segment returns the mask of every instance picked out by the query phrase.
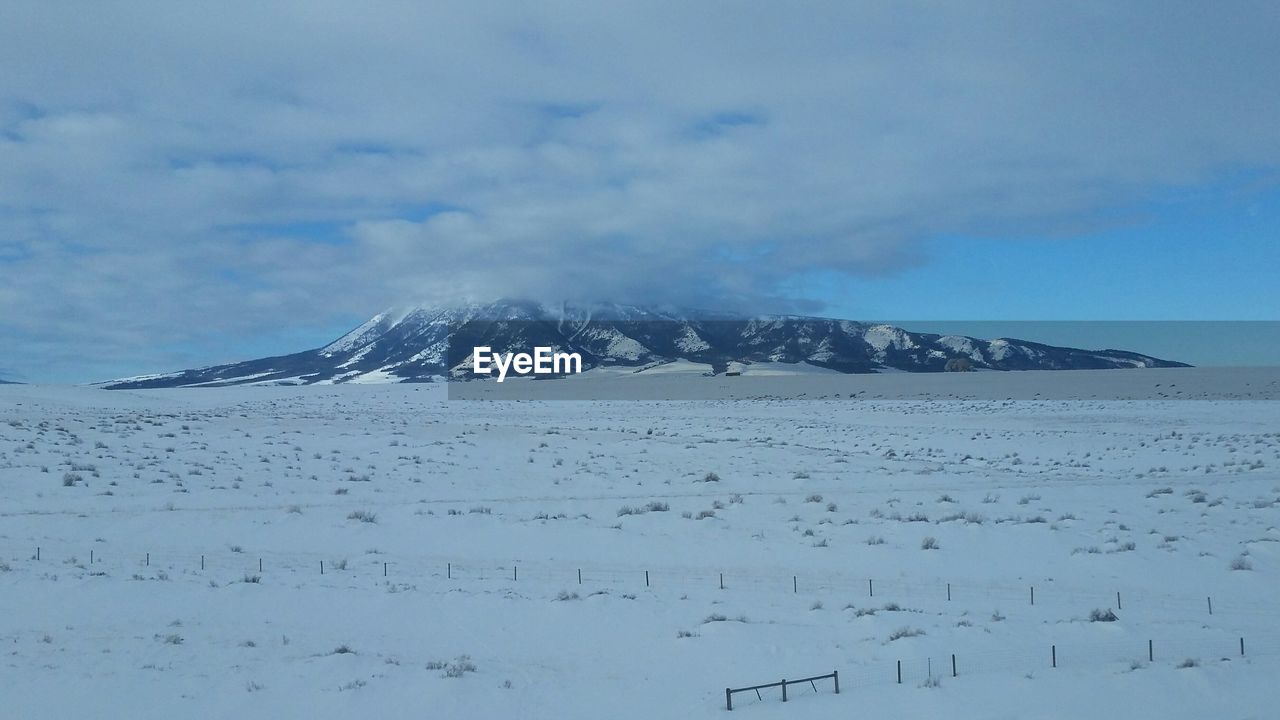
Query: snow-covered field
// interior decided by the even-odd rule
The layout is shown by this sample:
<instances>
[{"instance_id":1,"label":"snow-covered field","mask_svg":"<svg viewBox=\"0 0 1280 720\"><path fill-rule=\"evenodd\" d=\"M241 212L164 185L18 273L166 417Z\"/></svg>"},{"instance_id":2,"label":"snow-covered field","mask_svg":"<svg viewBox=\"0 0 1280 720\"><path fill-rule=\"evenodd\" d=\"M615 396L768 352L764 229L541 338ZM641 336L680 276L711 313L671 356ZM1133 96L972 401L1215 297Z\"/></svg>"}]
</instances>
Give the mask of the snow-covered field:
<instances>
[{"instance_id":1,"label":"snow-covered field","mask_svg":"<svg viewBox=\"0 0 1280 720\"><path fill-rule=\"evenodd\" d=\"M446 402L442 386L393 385L114 392L87 388L3 386L0 402L0 716L20 718L128 717L646 718L724 717L724 689L840 671L841 694L828 681L789 687L785 706L777 688L734 696L734 718L1276 717L1274 680L1280 666L1280 407L1274 400L706 400L682 402ZM1049 387L1064 375L1035 373Z\"/></svg>"}]
</instances>

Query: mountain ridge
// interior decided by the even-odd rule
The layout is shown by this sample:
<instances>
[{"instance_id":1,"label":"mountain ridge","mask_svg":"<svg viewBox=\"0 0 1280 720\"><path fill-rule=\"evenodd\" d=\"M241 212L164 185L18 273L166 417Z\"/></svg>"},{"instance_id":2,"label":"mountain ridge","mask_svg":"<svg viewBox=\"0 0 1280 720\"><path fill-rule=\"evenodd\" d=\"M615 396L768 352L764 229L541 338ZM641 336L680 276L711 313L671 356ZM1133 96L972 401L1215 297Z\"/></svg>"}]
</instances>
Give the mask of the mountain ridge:
<instances>
[{"instance_id":1,"label":"mountain ridge","mask_svg":"<svg viewBox=\"0 0 1280 720\"><path fill-rule=\"evenodd\" d=\"M637 370L680 360L706 365L712 374L765 362L814 367L846 373L871 373L887 371L936 372L948 369L1027 370L1184 367L1188 365L1123 350L1087 350L1005 338L986 340L965 336L912 332L888 324L799 315L753 315L612 303L546 304L527 300L505 299L449 306L409 305L386 309L325 346L297 353L175 372L118 379L99 384L107 389L127 389L264 384L302 384L422 382L469 377L471 347L488 344L496 352L527 352L537 345L582 354L584 370L612 367Z\"/></svg>"}]
</instances>

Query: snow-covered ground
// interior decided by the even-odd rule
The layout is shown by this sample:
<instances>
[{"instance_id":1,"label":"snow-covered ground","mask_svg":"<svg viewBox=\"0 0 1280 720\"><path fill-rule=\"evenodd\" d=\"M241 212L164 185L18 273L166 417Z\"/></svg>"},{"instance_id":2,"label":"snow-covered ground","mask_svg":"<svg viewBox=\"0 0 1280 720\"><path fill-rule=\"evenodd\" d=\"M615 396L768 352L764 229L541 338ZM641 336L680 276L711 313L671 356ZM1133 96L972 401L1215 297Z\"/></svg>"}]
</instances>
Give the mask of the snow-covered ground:
<instances>
[{"instance_id":1,"label":"snow-covered ground","mask_svg":"<svg viewBox=\"0 0 1280 720\"><path fill-rule=\"evenodd\" d=\"M989 400L715 399L681 402L446 402L443 386L396 385L125 391L19 386L0 387L0 716L21 718L115 717L664 718L724 717L724 689L840 671L841 694L827 681L790 687L785 706L777 689L735 695L734 718L1276 717L1274 679L1280 668L1280 408L1274 400ZM1193 398L1207 371L1185 371L1178 390ZM1016 382L1063 382L1061 373L1037 373Z\"/></svg>"}]
</instances>

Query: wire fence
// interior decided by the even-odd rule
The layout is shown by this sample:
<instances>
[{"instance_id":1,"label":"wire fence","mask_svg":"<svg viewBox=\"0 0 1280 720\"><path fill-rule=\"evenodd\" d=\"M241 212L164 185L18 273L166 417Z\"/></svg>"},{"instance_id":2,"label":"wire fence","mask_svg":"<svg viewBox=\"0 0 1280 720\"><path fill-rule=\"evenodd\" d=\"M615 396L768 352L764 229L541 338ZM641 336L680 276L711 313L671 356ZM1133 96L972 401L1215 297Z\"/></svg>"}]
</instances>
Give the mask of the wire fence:
<instances>
[{"instance_id":1,"label":"wire fence","mask_svg":"<svg viewBox=\"0 0 1280 720\"><path fill-rule=\"evenodd\" d=\"M1174 612L1185 615L1240 615L1255 618L1280 618L1280 608L1269 600L1225 596L1207 590L1201 593L1158 592L1150 587L1113 588L1099 582L1093 588L1052 580L1023 584L934 579L868 578L838 570L790 574L774 569L734 568L719 569L661 565L652 569L594 564L571 565L566 562L498 562L456 561L437 556L390 555L378 552L345 553L325 552L246 552L237 549L214 552L125 550L114 546L72 546L64 543L57 546L5 547L0 556L10 568L26 564L71 565L94 571L136 571L143 569L239 574L308 573L458 582L519 582L555 585L611 585L622 588L711 588L734 592L834 594L869 605L886 600L934 603L987 603L988 607L1053 606L1068 602L1078 607Z\"/></svg>"},{"instance_id":2,"label":"wire fence","mask_svg":"<svg viewBox=\"0 0 1280 720\"><path fill-rule=\"evenodd\" d=\"M1054 580L1023 584L956 580L864 577L836 570L789 574L773 569L658 566L652 569L586 564L538 562L458 562L436 556L393 555L371 551L352 555L329 552L246 552L236 549L213 552L135 550L103 545L76 546L61 544L55 546L13 547L0 548L0 559L8 568L74 566L90 572L199 572L229 575L233 578L283 573L421 581L441 581L461 584L499 582L546 585L558 590L580 585L609 586L624 589L713 589L733 593L833 595L865 607L892 600L937 607L983 604L988 608L1059 607L1068 604L1079 612L1103 607L1120 611L1162 612L1186 616L1227 616L1280 619L1280 608L1269 600L1203 592L1170 593L1146 588L1113 588L1098 581L1093 587Z\"/></svg>"},{"instance_id":3,"label":"wire fence","mask_svg":"<svg viewBox=\"0 0 1280 720\"><path fill-rule=\"evenodd\" d=\"M744 568L717 569L661 566L651 570L595 564L458 562L433 556L392 555L367 551L349 558L326 552L161 551L129 550L103 544L84 546L60 545L25 548L0 546L0 570L46 572L69 567L90 574L174 574L259 582L273 574L314 575L318 582L341 583L350 580L437 582L449 588L490 583L542 586L552 591L581 587L690 591L695 588L725 593L830 594L850 599L850 606L883 608L887 601L901 601L940 609L945 605L960 610L977 603L1006 609L1018 604L1050 613L1065 607L1075 611L1091 606L1170 613L1178 617L1236 616L1236 625L1252 629L1233 633L1202 623L1200 632L1149 627L1150 638L1131 636L1107 641L1067 639L1017 647L965 648L892 643L864 662L838 669L839 685L846 689L891 685L931 686L970 676L1014 673L1024 675L1062 670L1095 670L1113 665L1120 672L1151 666L1194 668L1280 654L1280 610L1273 603L1223 595L1157 592L1149 588L1088 588L1058 581L1022 585L1005 582L971 582L900 578L867 578L837 571L803 574ZM733 706L770 701L771 684L730 690ZM1259 617L1269 621L1257 627Z\"/></svg>"},{"instance_id":4,"label":"wire fence","mask_svg":"<svg viewBox=\"0 0 1280 720\"><path fill-rule=\"evenodd\" d=\"M1280 632L1248 636L1228 636L1224 634L1210 634L1200 637L1178 637L1144 640L1121 640L1106 642L1078 641L1033 647L1010 648L952 653L919 648L904 658L883 658L841 668L831 675L817 677L838 677L836 691L895 685L918 687L933 687L972 676L1006 674L1033 676L1039 673L1080 670L1091 671L1113 668L1119 672L1136 671L1155 666L1184 669L1246 661L1252 658L1280 656ZM777 687L776 683L726 690L725 702L732 708L779 700L777 696L760 690ZM792 691L790 700L821 692L816 686L811 689L801 681L788 681L801 688L800 692Z\"/></svg>"}]
</instances>

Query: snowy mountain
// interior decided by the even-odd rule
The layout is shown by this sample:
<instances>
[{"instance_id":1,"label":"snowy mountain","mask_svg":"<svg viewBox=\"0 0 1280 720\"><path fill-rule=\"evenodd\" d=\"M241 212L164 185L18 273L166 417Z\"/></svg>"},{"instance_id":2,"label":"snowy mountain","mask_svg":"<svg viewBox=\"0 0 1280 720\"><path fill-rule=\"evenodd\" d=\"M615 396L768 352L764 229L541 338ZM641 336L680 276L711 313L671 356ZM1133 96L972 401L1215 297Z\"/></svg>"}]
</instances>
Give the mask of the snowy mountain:
<instances>
[{"instance_id":1,"label":"snowy mountain","mask_svg":"<svg viewBox=\"0 0 1280 720\"><path fill-rule=\"evenodd\" d=\"M105 388L120 389L257 384L299 384L425 382L467 373L472 347L485 345L497 352L527 352L537 345L582 355L584 370L609 367L643 369L679 360L705 365L713 372L764 362L811 366L847 373L871 373L884 371L941 372L960 363L972 369L1013 370L1095 369L1186 366L1178 363L1120 350L1082 350L1004 338L988 341L969 337L911 332L888 325L803 316L751 316L602 303L588 306L552 305L516 300L450 307L414 306L382 312L325 347L287 355L172 373L134 377L104 383Z\"/></svg>"}]
</instances>

